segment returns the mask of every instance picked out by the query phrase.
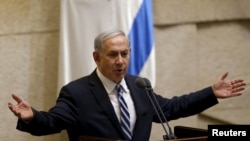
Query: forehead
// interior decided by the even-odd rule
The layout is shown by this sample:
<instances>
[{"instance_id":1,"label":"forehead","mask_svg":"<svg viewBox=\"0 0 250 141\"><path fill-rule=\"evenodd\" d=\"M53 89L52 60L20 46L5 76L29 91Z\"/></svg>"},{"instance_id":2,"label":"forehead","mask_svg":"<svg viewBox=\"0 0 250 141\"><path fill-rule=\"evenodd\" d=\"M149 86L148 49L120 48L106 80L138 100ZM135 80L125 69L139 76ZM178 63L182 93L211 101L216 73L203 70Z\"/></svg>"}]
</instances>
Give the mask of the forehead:
<instances>
[{"instance_id":1,"label":"forehead","mask_svg":"<svg viewBox=\"0 0 250 141\"><path fill-rule=\"evenodd\" d=\"M106 39L108 40L105 40L103 44L104 44L104 48L115 47L124 47L122 48L127 47L129 48L129 42L127 38L128 37L126 37L122 35L118 35L113 37Z\"/></svg>"},{"instance_id":2,"label":"forehead","mask_svg":"<svg viewBox=\"0 0 250 141\"><path fill-rule=\"evenodd\" d=\"M128 41L127 37L123 35L117 35L112 37L111 37L105 40L104 39L104 43L127 43Z\"/></svg>"}]
</instances>

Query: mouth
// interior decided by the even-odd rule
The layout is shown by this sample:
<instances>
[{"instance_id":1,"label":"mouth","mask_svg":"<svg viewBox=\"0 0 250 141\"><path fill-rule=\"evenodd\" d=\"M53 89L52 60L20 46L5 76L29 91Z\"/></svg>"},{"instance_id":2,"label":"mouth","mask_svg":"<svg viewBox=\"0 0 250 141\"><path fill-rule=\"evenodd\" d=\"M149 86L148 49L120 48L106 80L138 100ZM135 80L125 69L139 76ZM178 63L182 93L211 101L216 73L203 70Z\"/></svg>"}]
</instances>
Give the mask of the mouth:
<instances>
[{"instance_id":1,"label":"mouth","mask_svg":"<svg viewBox=\"0 0 250 141\"><path fill-rule=\"evenodd\" d=\"M117 69L116 72L121 73L125 72L124 71L124 69Z\"/></svg>"}]
</instances>

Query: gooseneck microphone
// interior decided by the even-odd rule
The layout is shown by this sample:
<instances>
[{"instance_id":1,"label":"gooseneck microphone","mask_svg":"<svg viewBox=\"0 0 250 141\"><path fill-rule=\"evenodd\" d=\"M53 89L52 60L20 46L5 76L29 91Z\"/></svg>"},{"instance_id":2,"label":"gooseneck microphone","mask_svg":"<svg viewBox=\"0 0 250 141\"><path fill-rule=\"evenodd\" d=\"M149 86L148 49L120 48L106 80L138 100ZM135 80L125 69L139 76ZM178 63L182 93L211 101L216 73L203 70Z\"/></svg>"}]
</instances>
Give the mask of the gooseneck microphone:
<instances>
[{"instance_id":1,"label":"gooseneck microphone","mask_svg":"<svg viewBox=\"0 0 250 141\"><path fill-rule=\"evenodd\" d=\"M172 130L159 104L159 103L156 98L154 94L153 95L153 91L150 81L146 78L142 78L138 77L135 81L136 85L140 88L146 90L147 94L152 105L159 119L164 130L166 134L167 135L163 135L163 139L166 140L172 139L176 139L176 137L172 131ZM165 123L162 121L164 120L168 128L169 132L169 135L168 133L163 123ZM162 117L160 115L161 113ZM160 114L159 112L160 110ZM163 120L162 119L163 116Z\"/></svg>"}]
</instances>

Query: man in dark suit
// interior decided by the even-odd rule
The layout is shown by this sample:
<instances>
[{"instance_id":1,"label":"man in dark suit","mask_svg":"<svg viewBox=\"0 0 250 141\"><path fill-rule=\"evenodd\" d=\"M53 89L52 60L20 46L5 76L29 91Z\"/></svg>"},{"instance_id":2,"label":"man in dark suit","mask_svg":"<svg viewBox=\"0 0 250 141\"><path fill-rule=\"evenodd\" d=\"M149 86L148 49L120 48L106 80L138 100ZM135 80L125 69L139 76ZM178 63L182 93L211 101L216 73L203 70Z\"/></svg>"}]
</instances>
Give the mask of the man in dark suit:
<instances>
[{"instance_id":1,"label":"man in dark suit","mask_svg":"<svg viewBox=\"0 0 250 141\"><path fill-rule=\"evenodd\" d=\"M128 75L127 71L129 64L131 50L129 46L129 41L125 34L121 31L112 31L108 32L104 32L97 36L95 40L95 49L93 53L93 57L98 67L89 75L75 80L64 86L61 90L55 106L51 108L48 112L35 110L25 101L16 95L12 95L17 104L8 103L10 109L18 118L17 129L39 136L57 133L66 128L70 141L78 141L79 135L92 136L120 140L126 140L126 134L122 129L120 124L121 120L121 114L119 101L117 95L116 85L120 84L122 87L123 96L128 109L129 117L129 133L133 141L148 141L150 137L152 122L160 122L154 109L145 91L137 87L135 83L137 76ZM198 91L178 97L174 97L170 99L161 96L153 92L157 99L162 110L166 116L167 120L171 120L189 116L199 113L212 106L218 103L218 98L227 98L241 95L246 85L243 79L238 79L226 81L227 73L226 71L217 82L210 86Z\"/></svg>"}]
</instances>

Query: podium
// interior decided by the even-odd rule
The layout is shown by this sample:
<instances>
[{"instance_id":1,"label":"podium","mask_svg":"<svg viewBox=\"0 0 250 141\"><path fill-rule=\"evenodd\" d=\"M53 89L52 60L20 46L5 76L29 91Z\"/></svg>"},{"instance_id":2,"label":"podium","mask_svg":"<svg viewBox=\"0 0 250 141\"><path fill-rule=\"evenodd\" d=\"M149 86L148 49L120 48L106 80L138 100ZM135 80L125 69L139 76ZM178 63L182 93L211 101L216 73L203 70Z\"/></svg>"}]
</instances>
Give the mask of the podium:
<instances>
[{"instance_id":1,"label":"podium","mask_svg":"<svg viewBox=\"0 0 250 141\"><path fill-rule=\"evenodd\" d=\"M79 139L79 141L121 141L123 140L119 140L104 138L90 136L80 136Z\"/></svg>"},{"instance_id":2,"label":"podium","mask_svg":"<svg viewBox=\"0 0 250 141\"><path fill-rule=\"evenodd\" d=\"M196 128L192 127L180 126L175 126L174 128L174 132L177 137L177 139L167 140L170 141L208 141L208 131L205 129Z\"/></svg>"},{"instance_id":3,"label":"podium","mask_svg":"<svg viewBox=\"0 0 250 141\"><path fill-rule=\"evenodd\" d=\"M208 131L205 129L196 128L192 127L180 126L175 126L174 128L174 132L177 138L178 139L174 139L166 140L167 141L208 141ZM79 141L121 141L123 140L119 140L103 138L88 136L80 136L79 139Z\"/></svg>"}]
</instances>

